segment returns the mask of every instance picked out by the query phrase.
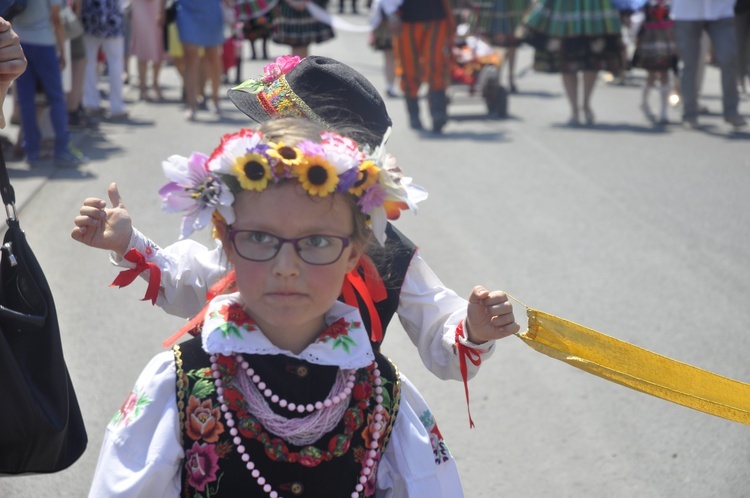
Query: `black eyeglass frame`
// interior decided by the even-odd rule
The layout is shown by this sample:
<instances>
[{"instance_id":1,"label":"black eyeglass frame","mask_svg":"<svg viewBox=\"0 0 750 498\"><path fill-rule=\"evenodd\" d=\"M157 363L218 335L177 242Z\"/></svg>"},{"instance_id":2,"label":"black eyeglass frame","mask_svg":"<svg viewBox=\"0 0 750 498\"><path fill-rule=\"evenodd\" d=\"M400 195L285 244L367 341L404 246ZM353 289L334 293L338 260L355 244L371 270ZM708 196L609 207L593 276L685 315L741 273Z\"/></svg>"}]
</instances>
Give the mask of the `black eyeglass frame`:
<instances>
[{"instance_id":1,"label":"black eyeglass frame","mask_svg":"<svg viewBox=\"0 0 750 498\"><path fill-rule=\"evenodd\" d=\"M307 264L315 266L324 266L332 264L338 261L345 250L351 242L351 236L341 236L322 234L312 234L296 238L283 238L268 232L260 230L242 230L229 228L228 237L231 242L238 256L246 260L256 262L266 262L275 258L280 251L282 246L287 243L292 244L298 257ZM343 243L340 251L336 258L329 262L325 263L313 263L306 260L301 253L301 248L297 245L301 241L312 237L321 237L337 239ZM255 259L244 256L238 248L235 238L239 233L260 233L274 238L279 242L273 255L268 258L262 259Z\"/></svg>"}]
</instances>

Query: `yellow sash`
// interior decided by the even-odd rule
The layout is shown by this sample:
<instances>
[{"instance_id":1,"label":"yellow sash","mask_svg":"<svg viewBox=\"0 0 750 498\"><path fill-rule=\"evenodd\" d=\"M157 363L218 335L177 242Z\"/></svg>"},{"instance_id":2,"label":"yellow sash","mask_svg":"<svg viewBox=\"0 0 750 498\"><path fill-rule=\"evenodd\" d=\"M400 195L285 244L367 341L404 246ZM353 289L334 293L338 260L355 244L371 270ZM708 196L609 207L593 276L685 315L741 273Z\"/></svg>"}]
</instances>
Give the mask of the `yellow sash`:
<instances>
[{"instance_id":1,"label":"yellow sash","mask_svg":"<svg viewBox=\"0 0 750 498\"><path fill-rule=\"evenodd\" d=\"M723 418L750 425L750 385L727 378L671 359L538 310L528 309L528 329L518 335L527 345L544 354L562 361L592 374L654 396Z\"/></svg>"}]
</instances>

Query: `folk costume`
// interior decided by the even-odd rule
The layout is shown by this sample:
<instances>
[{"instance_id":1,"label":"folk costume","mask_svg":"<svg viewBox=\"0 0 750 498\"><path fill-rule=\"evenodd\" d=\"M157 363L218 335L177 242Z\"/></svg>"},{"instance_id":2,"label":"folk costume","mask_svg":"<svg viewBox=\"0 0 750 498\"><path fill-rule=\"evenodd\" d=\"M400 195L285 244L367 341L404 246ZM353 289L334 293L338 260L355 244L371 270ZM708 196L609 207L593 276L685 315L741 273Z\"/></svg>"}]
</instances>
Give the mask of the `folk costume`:
<instances>
[{"instance_id":1,"label":"folk costume","mask_svg":"<svg viewBox=\"0 0 750 498\"><path fill-rule=\"evenodd\" d=\"M292 7L284 0L280 0L272 14L273 30L271 38L273 42L294 47L304 47L314 43L320 43L332 39L335 35L331 26L317 20L305 9L300 11ZM311 0L324 9L328 0Z\"/></svg>"},{"instance_id":2,"label":"folk costume","mask_svg":"<svg viewBox=\"0 0 750 498\"><path fill-rule=\"evenodd\" d=\"M674 21L670 19L670 0L651 0L644 8L645 19L639 31L632 63L633 67L637 67L652 71L664 71L671 70L677 72L678 52L676 40L674 33Z\"/></svg>"},{"instance_id":3,"label":"folk costume","mask_svg":"<svg viewBox=\"0 0 750 498\"><path fill-rule=\"evenodd\" d=\"M201 315L200 336L157 356L144 371L130 396L108 427L90 496L108 496L114 493L138 496L216 496L220 494L279 497L283 495L332 496L462 497L457 470L430 412L418 392L373 346L358 309L336 301L323 319L327 327L299 354L275 346L245 311L239 292L214 296ZM415 207L423 192L384 155L382 148L360 150L352 140L327 131L321 134L321 143L304 140L293 146L264 140L262 132L244 130L224 136L219 147L209 156L194 152L190 157L172 156L162 164L170 182L160 190L166 211L184 211L182 237L208 225L212 217L221 216L229 227L235 222L234 193L243 190L264 191L270 183L295 182L311 196L349 195L368 218L374 238L384 247L386 243L387 212ZM263 233L262 243L249 236L243 243L232 237L235 249L244 259L270 261L279 250L265 241L273 235ZM313 265L331 262L330 244L302 244L298 238L294 243L298 256ZM156 275L154 263L144 263ZM462 320L456 330L463 336ZM354 288L356 277L347 278ZM370 314L371 324L379 313Z\"/></svg>"},{"instance_id":4,"label":"folk costume","mask_svg":"<svg viewBox=\"0 0 750 498\"><path fill-rule=\"evenodd\" d=\"M429 90L428 99L433 131L439 134L447 122L447 101L446 90L450 82L451 52L454 35L454 26L451 10L445 0L381 0L381 6L387 16L400 18L402 25L400 34L394 37L394 50L402 70L401 79L401 87L405 97L411 128L422 129L419 107L418 92L422 83L427 83Z\"/></svg>"},{"instance_id":5,"label":"folk costume","mask_svg":"<svg viewBox=\"0 0 750 498\"><path fill-rule=\"evenodd\" d=\"M535 48L534 70L551 73L603 70L617 73L621 65L622 40L620 14L612 5L610 0L583 0L579 2L572 2L561 0L536 0L521 21L524 40Z\"/></svg>"},{"instance_id":6,"label":"folk costume","mask_svg":"<svg viewBox=\"0 0 750 498\"><path fill-rule=\"evenodd\" d=\"M329 328L299 356L273 346L237 303L237 294L216 297L211 304L200 336L156 356L143 371L128 398L108 425L89 497L140 496L158 497L223 496L278 497L282 496L343 497L358 496L437 497L454 498L462 495L455 463L439 433L427 405L408 380L383 357L373 352L356 309L337 302L326 317Z\"/></svg>"},{"instance_id":7,"label":"folk costume","mask_svg":"<svg viewBox=\"0 0 750 498\"><path fill-rule=\"evenodd\" d=\"M477 0L474 5L476 19L474 23L474 32L478 35L483 37L492 45L506 48L519 46L522 41L517 35L516 30L523 16L530 6L530 0Z\"/></svg>"}]
</instances>

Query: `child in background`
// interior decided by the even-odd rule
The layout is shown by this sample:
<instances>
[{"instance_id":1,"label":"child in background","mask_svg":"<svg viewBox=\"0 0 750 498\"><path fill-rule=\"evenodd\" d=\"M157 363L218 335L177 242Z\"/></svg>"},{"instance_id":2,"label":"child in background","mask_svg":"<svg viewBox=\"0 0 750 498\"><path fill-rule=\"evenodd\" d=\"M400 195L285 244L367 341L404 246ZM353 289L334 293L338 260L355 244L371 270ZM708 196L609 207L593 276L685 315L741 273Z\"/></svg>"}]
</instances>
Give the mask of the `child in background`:
<instances>
[{"instance_id":1,"label":"child in background","mask_svg":"<svg viewBox=\"0 0 750 498\"><path fill-rule=\"evenodd\" d=\"M108 425L90 496L265 496L375 497L462 497L456 466L436 427L423 419L432 418L423 399L405 377L372 347L357 308L336 301L346 277L357 267L368 243L383 244L385 211L397 205L415 209L411 194L417 189L397 170L382 164L382 149L361 151L352 140L324 130L309 121L284 119L268 123L258 132L247 130L225 136L211 157L195 153L189 158L171 156L163 168L174 181L161 190L167 208L179 206L194 219L211 220L236 275L236 291L211 299L199 336L155 357L141 374L130 397ZM471 301L461 320L469 339L500 335L495 320L508 318L505 307L485 306ZM186 223L184 235L200 225Z\"/></svg>"},{"instance_id":2,"label":"child in background","mask_svg":"<svg viewBox=\"0 0 750 498\"><path fill-rule=\"evenodd\" d=\"M633 59L633 66L648 70L647 80L642 95L641 110L649 121L663 125L668 123L667 111L669 106L669 97L671 89L669 78L670 70L676 72L678 59L677 54L677 46L673 29L674 23L670 18L670 0L651 0L644 8L645 18L637 38L636 50ZM658 120L652 111L649 102L650 89L655 86L658 88L660 107Z\"/></svg>"}]
</instances>

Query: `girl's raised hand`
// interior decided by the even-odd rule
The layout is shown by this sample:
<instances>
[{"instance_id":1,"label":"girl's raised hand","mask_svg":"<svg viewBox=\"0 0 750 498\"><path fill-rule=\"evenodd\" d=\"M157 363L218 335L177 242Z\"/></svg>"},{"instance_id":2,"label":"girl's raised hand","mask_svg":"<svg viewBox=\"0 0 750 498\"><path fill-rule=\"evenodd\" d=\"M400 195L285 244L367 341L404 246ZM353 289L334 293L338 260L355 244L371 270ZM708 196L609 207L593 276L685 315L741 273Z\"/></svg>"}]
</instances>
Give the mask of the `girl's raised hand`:
<instances>
[{"instance_id":1,"label":"girl's raised hand","mask_svg":"<svg viewBox=\"0 0 750 498\"><path fill-rule=\"evenodd\" d=\"M108 189L108 193L112 206L108 209L106 201L96 198L86 198L78 214L74 220L76 226L71 233L72 238L89 246L116 252L119 256L123 256L128 248L132 234L132 220L120 196L116 183L111 183Z\"/></svg>"},{"instance_id":2,"label":"girl's raised hand","mask_svg":"<svg viewBox=\"0 0 750 498\"><path fill-rule=\"evenodd\" d=\"M513 312L513 308L506 294L501 291L489 291L481 286L477 286L472 290L469 300L466 321L466 329L467 339L473 343L480 344L492 340L500 339L516 333L521 329L516 321Z\"/></svg>"}]
</instances>

